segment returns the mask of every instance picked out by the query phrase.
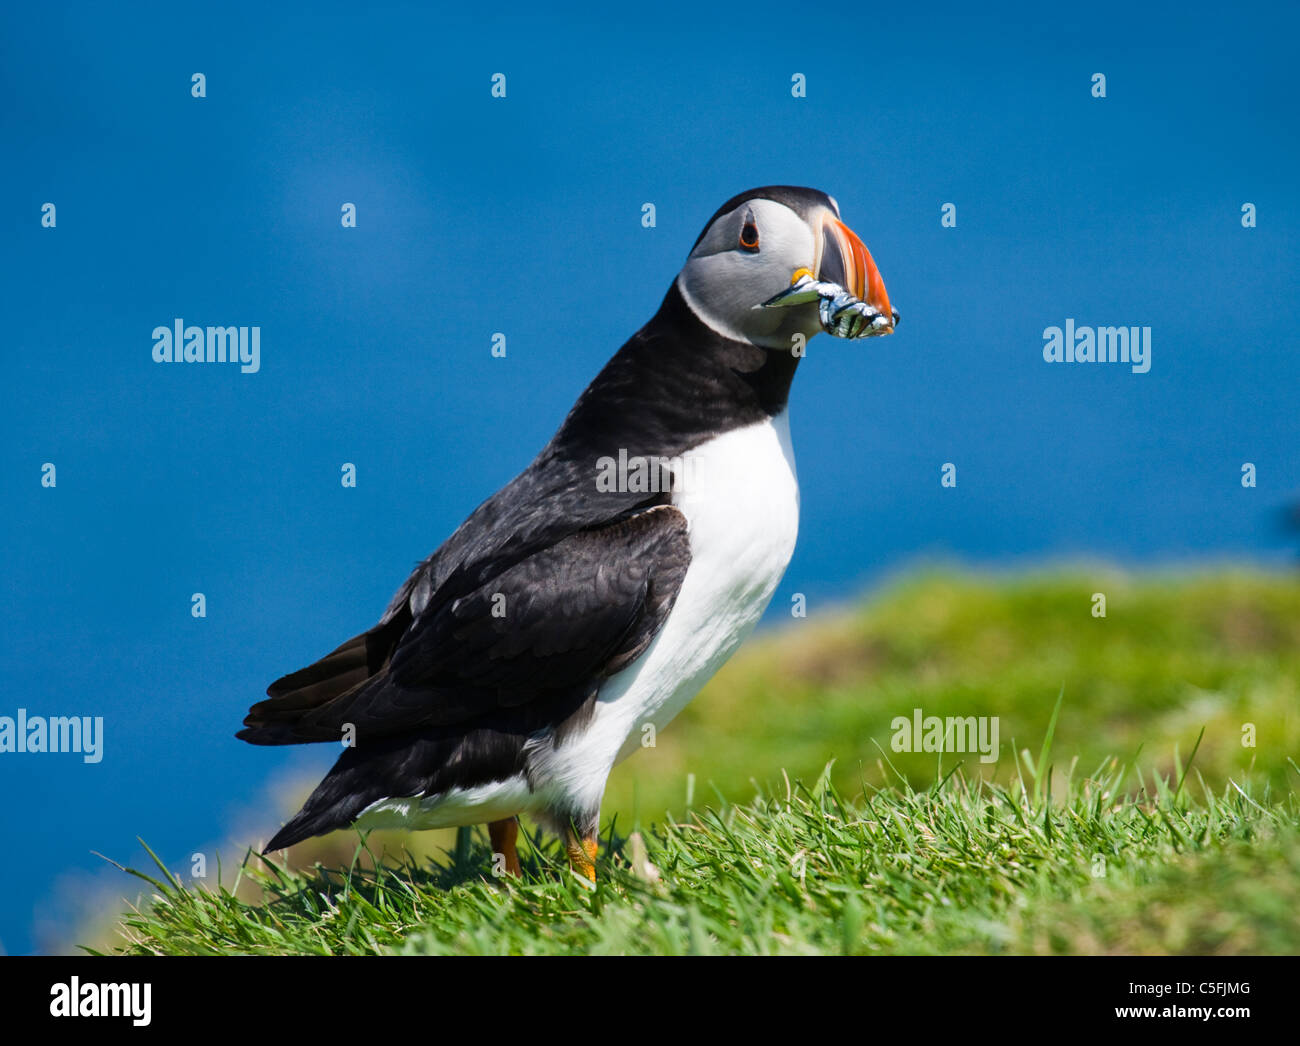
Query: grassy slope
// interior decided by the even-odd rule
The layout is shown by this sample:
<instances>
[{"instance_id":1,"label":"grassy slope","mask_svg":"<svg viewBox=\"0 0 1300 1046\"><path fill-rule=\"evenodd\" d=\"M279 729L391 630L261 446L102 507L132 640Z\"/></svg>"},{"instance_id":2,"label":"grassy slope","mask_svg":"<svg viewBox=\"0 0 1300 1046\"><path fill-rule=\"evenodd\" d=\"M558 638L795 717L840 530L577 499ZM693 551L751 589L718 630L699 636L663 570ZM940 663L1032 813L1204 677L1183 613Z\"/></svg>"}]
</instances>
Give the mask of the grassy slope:
<instances>
[{"instance_id":1,"label":"grassy slope","mask_svg":"<svg viewBox=\"0 0 1300 1046\"><path fill-rule=\"evenodd\" d=\"M490 882L484 844L450 864L424 860L433 833L425 833L408 865L374 874L364 856L348 874L357 837L341 834L296 849L284 870L250 860L234 893L185 890L158 875L158 901L129 921L133 951L726 952L951 951L1300 952L1300 778L1290 760L1300 749L1300 584L1242 572L1165 579L1082 569L1072 573L1002 579L936 573L905 580L851 613L798 622L749 646L650 749L618 768L611 782L606 813L619 813L615 855L602 861L602 884L593 894L562 873L552 847L534 852L524 884ZM890 720L918 706L929 715L999 715L1004 754L995 768L952 756L897 754L890 750ZM1041 741L1061 687L1066 693L1053 739L1055 773L1036 774L1039 756L1013 754ZM407 840L375 834L368 846L394 853ZM1205 727L1193 768L1175 797L1184 761ZM1091 593L1107 593L1107 618L1091 616ZM687 774L695 774L694 809L687 809ZM1241 745L1246 723L1254 724L1256 747ZM343 872L301 871L316 859ZM812 787L787 786L781 768Z\"/></svg>"}]
</instances>

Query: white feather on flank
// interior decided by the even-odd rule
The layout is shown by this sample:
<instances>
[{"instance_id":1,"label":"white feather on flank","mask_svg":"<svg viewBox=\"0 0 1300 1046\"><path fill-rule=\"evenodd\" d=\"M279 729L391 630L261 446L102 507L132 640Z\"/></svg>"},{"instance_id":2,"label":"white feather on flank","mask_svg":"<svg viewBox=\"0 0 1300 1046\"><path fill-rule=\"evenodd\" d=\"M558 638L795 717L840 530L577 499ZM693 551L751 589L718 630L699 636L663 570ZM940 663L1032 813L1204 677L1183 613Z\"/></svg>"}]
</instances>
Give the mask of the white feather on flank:
<instances>
[{"instance_id":1,"label":"white feather on flank","mask_svg":"<svg viewBox=\"0 0 1300 1046\"><path fill-rule=\"evenodd\" d=\"M768 605L792 555L798 530L799 497L788 419L785 411L775 417L720 435L687 453L686 486L674 493L673 503L687 518L692 559L674 606L657 636L638 660L603 684L592 717L584 729L570 734L558 748L549 732L532 737L525 748L537 789L531 793L523 776L430 797L383 799L362 812L358 826L429 828L481 823L523 813L539 815L547 809L596 809L613 765L640 747L646 723L661 731L706 683L752 631Z\"/></svg>"}]
</instances>

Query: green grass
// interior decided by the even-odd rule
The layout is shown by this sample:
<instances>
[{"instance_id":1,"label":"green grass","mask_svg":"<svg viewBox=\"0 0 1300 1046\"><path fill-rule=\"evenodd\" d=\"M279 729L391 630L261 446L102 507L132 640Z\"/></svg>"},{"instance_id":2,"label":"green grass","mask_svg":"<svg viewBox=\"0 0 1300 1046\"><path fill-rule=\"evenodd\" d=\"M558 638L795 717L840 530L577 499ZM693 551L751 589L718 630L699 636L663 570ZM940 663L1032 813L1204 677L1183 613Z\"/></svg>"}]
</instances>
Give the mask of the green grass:
<instances>
[{"instance_id":1,"label":"green grass","mask_svg":"<svg viewBox=\"0 0 1300 1046\"><path fill-rule=\"evenodd\" d=\"M1248 772L1280 788L1297 786L1286 759L1300 759L1300 577L1227 569L1201 574L1128 574L1101 567L1008 576L931 571L904 577L857 606L809 616L751 641L649 749L620 765L611 779L606 808L627 820L682 807L687 774L738 802L755 794L751 779L773 786L782 772L812 780L834 759L833 783L846 795L858 792L863 774L880 784L879 747L889 750L892 718L921 707L928 716L998 715L1003 748L1035 744L1043 737L1054 699L1064 685L1065 697L1054 747L1090 767L1113 755L1130 762L1141 747L1143 763L1173 774L1175 746L1185 754L1203 727L1207 730L1196 763L1215 789ZM914 782L930 782L937 772L933 755L891 753L894 764ZM1091 593L1107 594L1107 617L1091 616ZM1242 745L1244 724L1255 726L1254 747ZM1009 784L1012 761L1003 757L999 779Z\"/></svg>"},{"instance_id":2,"label":"green grass","mask_svg":"<svg viewBox=\"0 0 1300 1046\"><path fill-rule=\"evenodd\" d=\"M148 953L909 953L1296 953L1300 947L1300 588L1297 579L1233 570L1190 576L1121 574L1105 568L999 578L934 572L906 578L857 608L812 617L753 640L673 725L611 777L597 888L589 889L568 873L554 843L521 839L525 880L492 880L485 836L456 854L451 833L372 834L359 849L356 833L341 833L294 848L286 865L250 855L216 887L184 885L159 866L144 897L113 936L90 936L90 950ZM1003 750L999 760L892 752L890 719L919 707L928 715L999 715ZM1107 617L1091 616L1091 593L1107 593Z\"/></svg>"},{"instance_id":3,"label":"green grass","mask_svg":"<svg viewBox=\"0 0 1300 1046\"><path fill-rule=\"evenodd\" d=\"M459 863L296 870L250 856L238 873L265 891L264 903L248 903L232 889L188 890L165 872L150 880L155 898L126 920L127 951L139 954L288 953L311 954L800 954L1082 952L1225 954L1295 951L1300 945L1300 809L1294 793L1280 800L1233 785L1218 796L1203 787L1198 802L1162 776L1146 780L1133 795L1124 794L1124 770L1113 765L1069 782L1063 801L1052 802L1034 775L1010 788L953 774L931 788L874 790L856 804L843 801L825 774L814 786L665 823L644 837L616 838L594 890L566 871L553 845L528 854L524 881L490 879L486 847L480 842Z\"/></svg>"}]
</instances>

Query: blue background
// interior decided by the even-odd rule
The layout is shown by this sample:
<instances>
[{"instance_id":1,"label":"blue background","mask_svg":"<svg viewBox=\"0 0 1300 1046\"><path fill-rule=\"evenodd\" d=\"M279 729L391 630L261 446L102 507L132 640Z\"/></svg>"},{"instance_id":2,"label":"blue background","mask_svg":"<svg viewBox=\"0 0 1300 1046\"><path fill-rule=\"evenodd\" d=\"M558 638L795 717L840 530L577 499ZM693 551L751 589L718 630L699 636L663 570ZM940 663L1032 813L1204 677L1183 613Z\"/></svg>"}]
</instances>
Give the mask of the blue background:
<instances>
[{"instance_id":1,"label":"blue background","mask_svg":"<svg viewBox=\"0 0 1300 1046\"><path fill-rule=\"evenodd\" d=\"M51 946L104 866L90 850L139 864L139 834L176 868L250 812L249 841L277 826L263 799L271 775L327 766L334 751L253 749L231 736L267 683L371 624L409 569L541 447L600 364L653 313L704 222L722 200L755 184L800 183L828 190L873 253L903 320L896 336L858 344L814 338L792 393L792 423L804 502L800 543L774 607L805 591L812 613L920 557L1008 564L1093 556L1137 564L1227 557L1286 562L1275 512L1300 481L1294 300L1297 272L1296 7L1084 5L1043 18L1040 5L982 5L970 12L788 2L611 13L607 4L546 18L493 5L323 7L42 5L38 12L6 7L0 37L0 270L7 332L0 421L1 713L103 715L107 741L98 766L71 755L1 755L0 945L12 952ZM262 326L262 370L153 363L150 331L174 321ZM1080 324L1152 326L1153 368L1045 364L1041 331L1070 317ZM1241 488L1242 462L1258 465L1259 489ZM939 467L957 463L958 488L941 490ZM341 463L358 465L357 489L340 487ZM358 228L340 228L342 203L358 205ZM507 99L489 97L494 72L508 75ZM507 358L489 355L492 332L507 333ZM957 204L957 228L940 228L942 203ZM208 617L191 618L191 593L206 593ZM207 98L191 98L191 73L207 74ZM44 202L57 204L57 229L39 225ZM57 489L39 485L45 461L57 464ZM657 205L657 228L641 228L642 203ZM794 72L807 75L807 99L791 98ZM1107 98L1091 97L1092 73L1107 75ZM1245 201L1258 206L1258 228L1240 224Z\"/></svg>"}]
</instances>

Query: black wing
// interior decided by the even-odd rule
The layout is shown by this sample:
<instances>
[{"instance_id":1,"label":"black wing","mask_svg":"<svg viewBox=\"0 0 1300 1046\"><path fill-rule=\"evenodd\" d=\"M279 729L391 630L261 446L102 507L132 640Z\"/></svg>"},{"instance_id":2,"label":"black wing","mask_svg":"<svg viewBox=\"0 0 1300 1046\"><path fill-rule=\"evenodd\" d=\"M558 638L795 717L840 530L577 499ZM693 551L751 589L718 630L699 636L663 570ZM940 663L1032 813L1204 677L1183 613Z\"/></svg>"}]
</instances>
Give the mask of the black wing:
<instances>
[{"instance_id":1,"label":"black wing","mask_svg":"<svg viewBox=\"0 0 1300 1046\"><path fill-rule=\"evenodd\" d=\"M631 663L650 643L671 610L690 561L686 518L672 506L658 505L605 525L576 531L515 561L474 587L444 582L433 590L427 564L410 579L379 626L349 641L315 664L278 680L268 690L269 699L253 706L238 737L257 745L339 740L347 723L359 738L372 739L425 727L464 724L525 705L570 711L593 693L601 681Z\"/></svg>"}]
</instances>

